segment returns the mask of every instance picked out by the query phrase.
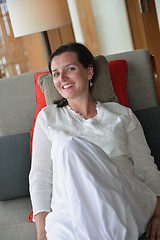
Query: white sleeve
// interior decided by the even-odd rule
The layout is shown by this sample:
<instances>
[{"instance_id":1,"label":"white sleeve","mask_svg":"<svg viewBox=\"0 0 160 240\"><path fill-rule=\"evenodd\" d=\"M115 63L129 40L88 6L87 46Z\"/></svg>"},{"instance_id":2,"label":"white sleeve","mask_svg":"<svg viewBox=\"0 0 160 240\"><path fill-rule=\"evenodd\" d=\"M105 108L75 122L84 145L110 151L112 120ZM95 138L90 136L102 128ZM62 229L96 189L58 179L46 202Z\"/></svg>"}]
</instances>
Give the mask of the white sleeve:
<instances>
[{"instance_id":1,"label":"white sleeve","mask_svg":"<svg viewBox=\"0 0 160 240\"><path fill-rule=\"evenodd\" d=\"M32 158L31 169L29 177L30 187L30 192L33 210L33 215L35 215L40 212L49 212L51 211L50 207L51 205L52 189L52 171L51 150L51 143L48 138L48 130L46 118L44 116L43 112L41 111L38 115L35 126L33 139Z\"/></svg>"},{"instance_id":2,"label":"white sleeve","mask_svg":"<svg viewBox=\"0 0 160 240\"><path fill-rule=\"evenodd\" d=\"M132 111L130 111L131 120L134 126L131 131L128 131L129 146L131 153L135 170L136 175L157 195L160 195L160 172L157 168L157 166L154 162L154 158L151 156L151 152L149 148L144 134L143 129L140 123Z\"/></svg>"}]
</instances>

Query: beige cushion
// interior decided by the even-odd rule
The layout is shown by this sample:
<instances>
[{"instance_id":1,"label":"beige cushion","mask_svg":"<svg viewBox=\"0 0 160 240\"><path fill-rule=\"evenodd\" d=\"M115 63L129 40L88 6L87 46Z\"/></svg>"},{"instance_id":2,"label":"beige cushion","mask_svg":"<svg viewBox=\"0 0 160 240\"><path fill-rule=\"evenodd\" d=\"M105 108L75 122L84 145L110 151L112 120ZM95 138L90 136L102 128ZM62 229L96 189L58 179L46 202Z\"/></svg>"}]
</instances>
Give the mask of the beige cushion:
<instances>
[{"instance_id":1,"label":"beige cushion","mask_svg":"<svg viewBox=\"0 0 160 240\"><path fill-rule=\"evenodd\" d=\"M95 76L93 81L93 85L91 88L91 94L93 98L95 101L106 102L118 102L118 100L114 92L114 91L110 77L107 60L104 56L100 55L100 56L95 57L96 67L96 76ZM62 97L56 89L53 83L52 75L48 74L44 74L46 75L41 75L38 80L38 82L45 96L46 101L47 105L53 104L54 102L62 99Z\"/></svg>"}]
</instances>

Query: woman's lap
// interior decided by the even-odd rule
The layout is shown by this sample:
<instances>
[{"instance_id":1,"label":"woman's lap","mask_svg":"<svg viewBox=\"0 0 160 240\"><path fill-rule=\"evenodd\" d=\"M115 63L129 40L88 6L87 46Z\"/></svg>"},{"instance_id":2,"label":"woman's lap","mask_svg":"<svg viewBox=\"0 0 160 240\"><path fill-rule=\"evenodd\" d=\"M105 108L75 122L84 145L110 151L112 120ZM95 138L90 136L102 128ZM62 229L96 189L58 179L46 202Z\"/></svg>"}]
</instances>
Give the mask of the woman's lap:
<instances>
[{"instance_id":1,"label":"woman's lap","mask_svg":"<svg viewBox=\"0 0 160 240\"><path fill-rule=\"evenodd\" d=\"M61 188L57 191L61 192L59 198L62 197L62 202L64 201L65 210L68 217L67 223L62 217L63 213L59 210L58 218L52 213L49 214L48 223L48 235L52 228L54 228L54 233L61 234L61 238L56 238L54 234L54 240L71 240L73 236L73 240L92 240L105 239L124 240L128 239L133 240L138 239L138 234L144 232L148 220L151 216L155 205L155 196L145 185L135 178L124 173L120 170L117 167L99 147L83 139L79 138L70 137L67 141L60 146L57 156L55 166L56 184ZM69 233L70 237L62 238L63 232L65 237ZM55 206L56 204L56 196L55 197ZM56 192L52 193L56 195Z\"/></svg>"}]
</instances>

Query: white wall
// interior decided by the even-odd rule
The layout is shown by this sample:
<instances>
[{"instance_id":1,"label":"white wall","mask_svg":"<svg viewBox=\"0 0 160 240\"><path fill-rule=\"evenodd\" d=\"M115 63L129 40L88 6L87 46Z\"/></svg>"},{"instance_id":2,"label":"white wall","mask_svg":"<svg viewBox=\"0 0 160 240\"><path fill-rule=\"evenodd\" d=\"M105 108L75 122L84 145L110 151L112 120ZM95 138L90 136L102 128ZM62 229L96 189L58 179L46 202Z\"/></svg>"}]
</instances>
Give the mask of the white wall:
<instances>
[{"instance_id":1,"label":"white wall","mask_svg":"<svg viewBox=\"0 0 160 240\"><path fill-rule=\"evenodd\" d=\"M84 43L83 33L81 29L80 21L78 16L77 7L76 9L76 4L75 0L67 0L70 14L71 15L72 23L73 28L76 41L82 43Z\"/></svg>"},{"instance_id":2,"label":"white wall","mask_svg":"<svg viewBox=\"0 0 160 240\"><path fill-rule=\"evenodd\" d=\"M160 27L160 0L155 0L155 3L157 15L159 24Z\"/></svg>"},{"instance_id":3,"label":"white wall","mask_svg":"<svg viewBox=\"0 0 160 240\"><path fill-rule=\"evenodd\" d=\"M128 21L127 13L125 4L125 0L91 0L92 9L95 20L96 28L101 50L104 55L111 54L133 50L132 38ZM75 0L67 0L68 2L70 12L72 20L75 37L77 42L84 42L83 35L80 24L77 11L76 6Z\"/></svg>"}]
</instances>

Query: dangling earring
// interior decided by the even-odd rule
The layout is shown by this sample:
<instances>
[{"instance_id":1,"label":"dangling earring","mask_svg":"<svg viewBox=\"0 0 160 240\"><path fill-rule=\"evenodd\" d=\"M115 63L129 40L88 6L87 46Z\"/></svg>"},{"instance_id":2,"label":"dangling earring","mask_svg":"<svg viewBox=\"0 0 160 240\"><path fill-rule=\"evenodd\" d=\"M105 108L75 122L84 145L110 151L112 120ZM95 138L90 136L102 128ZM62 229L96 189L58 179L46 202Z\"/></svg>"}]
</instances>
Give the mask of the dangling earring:
<instances>
[{"instance_id":1,"label":"dangling earring","mask_svg":"<svg viewBox=\"0 0 160 240\"><path fill-rule=\"evenodd\" d=\"M89 81L89 86L92 87L93 85L94 84L90 81L92 80Z\"/></svg>"}]
</instances>

